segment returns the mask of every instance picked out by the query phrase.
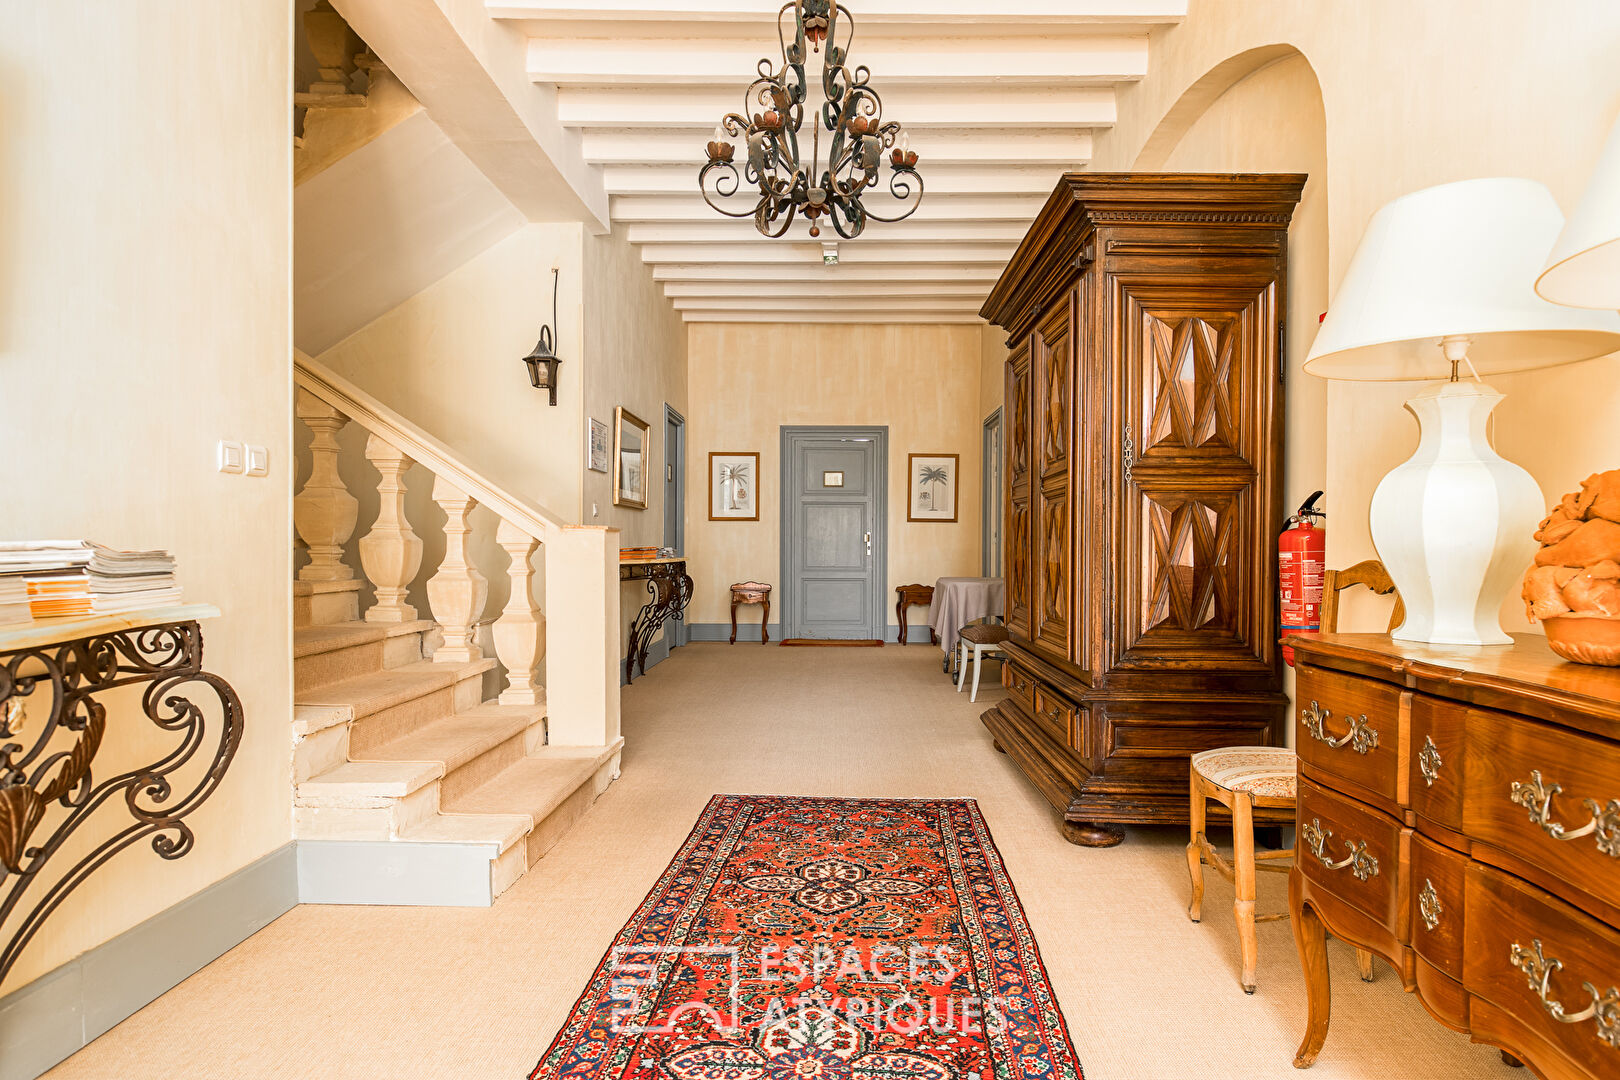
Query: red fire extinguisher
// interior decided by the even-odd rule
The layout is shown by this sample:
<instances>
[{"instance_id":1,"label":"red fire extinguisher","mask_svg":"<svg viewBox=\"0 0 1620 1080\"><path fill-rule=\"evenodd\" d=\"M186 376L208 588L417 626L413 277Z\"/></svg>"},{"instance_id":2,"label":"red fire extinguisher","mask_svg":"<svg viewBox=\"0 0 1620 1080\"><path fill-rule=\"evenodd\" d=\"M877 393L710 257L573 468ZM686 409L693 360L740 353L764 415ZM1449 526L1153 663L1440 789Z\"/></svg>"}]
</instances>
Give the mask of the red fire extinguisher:
<instances>
[{"instance_id":1,"label":"red fire extinguisher","mask_svg":"<svg viewBox=\"0 0 1620 1080\"><path fill-rule=\"evenodd\" d=\"M1316 490L1288 520L1278 540L1280 606L1281 631L1283 636L1297 633L1314 634L1320 631L1323 576L1325 565L1325 530L1317 523L1327 515L1315 505L1324 493ZM1284 646L1283 655L1290 667L1294 664L1293 649Z\"/></svg>"}]
</instances>

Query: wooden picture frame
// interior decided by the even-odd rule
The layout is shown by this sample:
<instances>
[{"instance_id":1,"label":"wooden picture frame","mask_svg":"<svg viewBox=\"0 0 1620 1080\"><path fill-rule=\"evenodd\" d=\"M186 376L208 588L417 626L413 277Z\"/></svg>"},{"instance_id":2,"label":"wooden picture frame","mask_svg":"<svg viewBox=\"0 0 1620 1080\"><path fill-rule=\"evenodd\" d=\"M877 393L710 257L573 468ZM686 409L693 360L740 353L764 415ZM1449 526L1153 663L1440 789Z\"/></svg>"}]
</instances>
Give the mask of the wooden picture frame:
<instances>
[{"instance_id":1,"label":"wooden picture frame","mask_svg":"<svg viewBox=\"0 0 1620 1080\"><path fill-rule=\"evenodd\" d=\"M908 455L907 478L907 522L957 523L959 514L960 495L959 488L959 453L912 453ZM934 504L949 502L949 516L945 516L944 509Z\"/></svg>"},{"instance_id":2,"label":"wooden picture frame","mask_svg":"<svg viewBox=\"0 0 1620 1080\"><path fill-rule=\"evenodd\" d=\"M709 452L709 521L759 521L758 489L760 477L758 452Z\"/></svg>"},{"instance_id":3,"label":"wooden picture frame","mask_svg":"<svg viewBox=\"0 0 1620 1080\"><path fill-rule=\"evenodd\" d=\"M613 504L638 509L647 509L650 425L622 407L615 407L613 471L614 489Z\"/></svg>"}]
</instances>

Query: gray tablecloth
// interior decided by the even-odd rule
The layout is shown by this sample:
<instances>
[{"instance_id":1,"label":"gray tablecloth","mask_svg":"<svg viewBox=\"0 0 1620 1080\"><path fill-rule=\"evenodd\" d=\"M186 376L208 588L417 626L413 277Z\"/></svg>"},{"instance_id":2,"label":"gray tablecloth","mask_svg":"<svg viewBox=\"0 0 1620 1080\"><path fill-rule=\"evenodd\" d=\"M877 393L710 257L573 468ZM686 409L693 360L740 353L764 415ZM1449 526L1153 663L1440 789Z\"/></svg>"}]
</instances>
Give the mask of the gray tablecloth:
<instances>
[{"instance_id":1,"label":"gray tablecloth","mask_svg":"<svg viewBox=\"0 0 1620 1080\"><path fill-rule=\"evenodd\" d=\"M964 624L989 616L1005 617L1005 581L1001 578L969 577L942 577L935 582L929 625L938 635L941 647L947 654L955 647L959 630Z\"/></svg>"}]
</instances>

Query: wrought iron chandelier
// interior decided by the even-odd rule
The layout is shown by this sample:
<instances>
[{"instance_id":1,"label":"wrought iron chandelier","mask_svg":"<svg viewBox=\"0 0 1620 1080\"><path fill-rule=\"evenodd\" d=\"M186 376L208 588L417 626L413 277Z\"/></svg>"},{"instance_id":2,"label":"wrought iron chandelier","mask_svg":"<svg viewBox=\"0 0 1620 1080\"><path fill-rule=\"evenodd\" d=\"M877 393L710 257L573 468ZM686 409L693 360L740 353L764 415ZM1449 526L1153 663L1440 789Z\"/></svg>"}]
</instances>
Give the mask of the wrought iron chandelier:
<instances>
[{"instance_id":1,"label":"wrought iron chandelier","mask_svg":"<svg viewBox=\"0 0 1620 1080\"><path fill-rule=\"evenodd\" d=\"M863 65L851 69L846 62L854 34L854 17L836 0L790 0L777 13L783 65L775 70L769 57L759 60L759 76L745 91L743 112L727 114L716 128L698 179L705 202L721 213L735 218L752 217L760 233L773 238L784 235L798 213L810 219L810 236L819 237L824 216L841 238L859 237L869 220L888 222L904 220L920 206L924 184L916 169L917 157L899 123L883 121L881 97L869 84L871 71ZM826 42L821 84L824 100L818 112L810 113L810 156L804 159L799 135L806 118L807 85L806 76L807 46L818 53ZM863 196L878 185L885 150L889 151L889 194L899 201L900 213L878 214L863 204ZM759 189L758 201L751 209L732 210L718 202L738 194L744 180ZM748 157L741 175L734 161L734 140L745 137ZM830 134L825 164L819 150L823 128ZM784 18L793 13L793 41L789 44ZM840 26L847 27L841 47L838 42Z\"/></svg>"}]
</instances>

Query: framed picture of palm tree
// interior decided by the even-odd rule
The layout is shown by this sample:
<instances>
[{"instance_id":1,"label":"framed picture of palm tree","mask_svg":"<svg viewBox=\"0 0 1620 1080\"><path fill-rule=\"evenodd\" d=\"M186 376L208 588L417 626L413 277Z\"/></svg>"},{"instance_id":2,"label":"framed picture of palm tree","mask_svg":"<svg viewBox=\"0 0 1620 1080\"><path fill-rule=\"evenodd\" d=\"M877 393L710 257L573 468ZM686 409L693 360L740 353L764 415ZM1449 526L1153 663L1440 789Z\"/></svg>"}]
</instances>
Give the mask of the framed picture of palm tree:
<instances>
[{"instance_id":1,"label":"framed picture of palm tree","mask_svg":"<svg viewBox=\"0 0 1620 1080\"><path fill-rule=\"evenodd\" d=\"M759 520L758 503L759 458L758 452L709 452L709 520L714 521L755 521Z\"/></svg>"},{"instance_id":2,"label":"framed picture of palm tree","mask_svg":"<svg viewBox=\"0 0 1620 1080\"><path fill-rule=\"evenodd\" d=\"M958 518L958 454L914 454L908 454L908 522L956 522Z\"/></svg>"}]
</instances>

